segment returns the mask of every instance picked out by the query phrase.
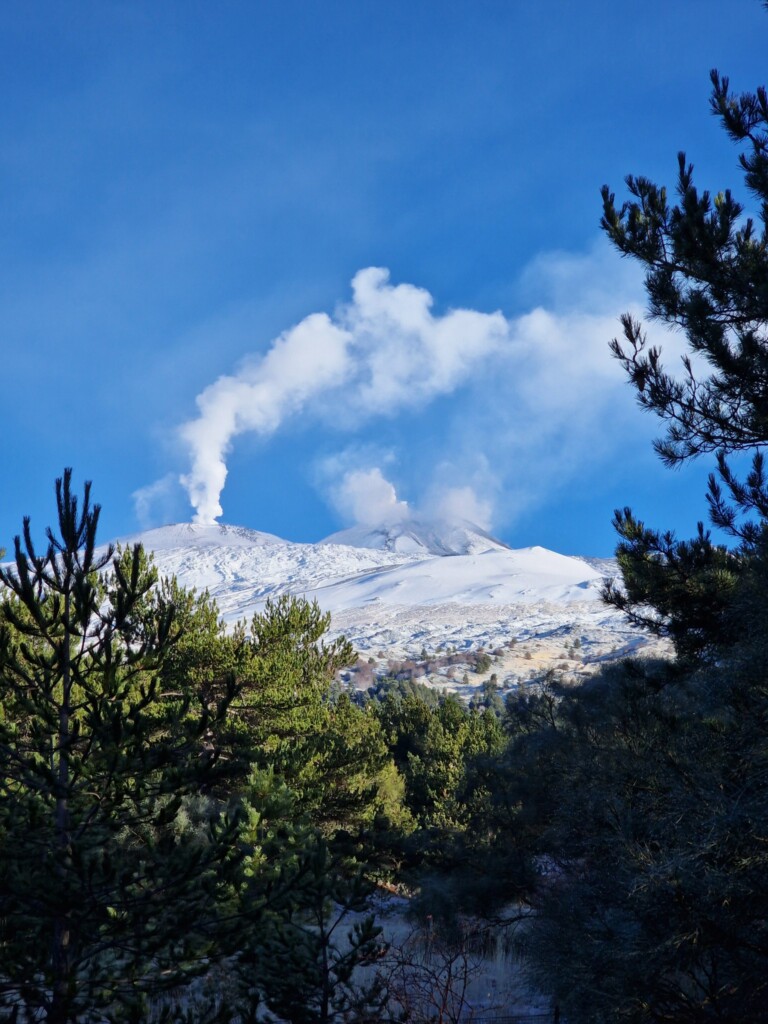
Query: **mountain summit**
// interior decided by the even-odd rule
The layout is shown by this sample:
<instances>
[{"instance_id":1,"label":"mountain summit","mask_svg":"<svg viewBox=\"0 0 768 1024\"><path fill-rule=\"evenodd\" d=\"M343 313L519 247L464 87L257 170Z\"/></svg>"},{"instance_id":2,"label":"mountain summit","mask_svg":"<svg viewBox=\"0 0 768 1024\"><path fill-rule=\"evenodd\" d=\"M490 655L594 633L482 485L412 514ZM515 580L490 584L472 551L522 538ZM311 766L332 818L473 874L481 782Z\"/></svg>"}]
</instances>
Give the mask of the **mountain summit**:
<instances>
[{"instance_id":1,"label":"mountain summit","mask_svg":"<svg viewBox=\"0 0 768 1024\"><path fill-rule=\"evenodd\" d=\"M601 584L612 567L536 547L513 549L470 522L429 520L416 517L374 526L359 526L336 533L317 544L293 543L267 533L230 525L175 524L124 538L123 542L141 542L152 552L160 575L176 576L182 585L208 591L227 623L247 620L270 599L286 593L306 597L333 615L332 635L345 634L360 652L410 651L441 646L499 648L511 641L535 638L562 658L565 638L576 635L596 648L625 651L639 643L638 634L618 612L606 608L600 599ZM534 663L520 662L526 674L535 668L537 654L530 646L520 649Z\"/></svg>"},{"instance_id":2,"label":"mountain summit","mask_svg":"<svg viewBox=\"0 0 768 1024\"><path fill-rule=\"evenodd\" d=\"M480 554L490 550L509 550L509 546L497 539L475 524L465 520L451 521L413 517L375 526L362 524L334 533L319 543L380 550L407 555L424 555L443 556Z\"/></svg>"},{"instance_id":3,"label":"mountain summit","mask_svg":"<svg viewBox=\"0 0 768 1024\"><path fill-rule=\"evenodd\" d=\"M317 599L323 609L334 613L377 606L430 608L440 604L473 605L529 605L544 602L564 607L598 601L603 572L581 560L536 547L514 550L472 523L411 518L375 526L360 526L334 534L318 544L291 543L269 534L233 526L182 524L168 526L128 538L130 542L140 541L153 553L160 574L176 576L183 585L209 590L228 622L252 614L270 597L290 593Z\"/></svg>"}]
</instances>

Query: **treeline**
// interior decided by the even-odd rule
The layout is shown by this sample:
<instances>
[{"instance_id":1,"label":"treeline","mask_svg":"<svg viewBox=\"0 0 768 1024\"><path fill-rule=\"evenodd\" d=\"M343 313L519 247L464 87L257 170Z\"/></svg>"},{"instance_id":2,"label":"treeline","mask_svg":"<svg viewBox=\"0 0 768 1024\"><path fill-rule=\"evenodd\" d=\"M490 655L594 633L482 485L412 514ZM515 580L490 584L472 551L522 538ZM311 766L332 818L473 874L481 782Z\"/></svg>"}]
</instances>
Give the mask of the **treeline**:
<instances>
[{"instance_id":1,"label":"treeline","mask_svg":"<svg viewBox=\"0 0 768 1024\"><path fill-rule=\"evenodd\" d=\"M582 686L564 685L554 674L501 700L491 689L472 707L406 679L383 682L362 700L339 688L334 677L354 657L346 641L324 642L328 620L314 604L284 597L235 630L225 630L212 600L159 579L141 548L96 554L97 507L74 496L69 471L57 483L58 527L38 554L27 523L3 578L0 645L0 1020L254 1022L269 1014L290 1022L395 1021L417 976L400 966L396 1001L378 964L386 948L368 901L378 881L408 889L413 914L448 939L480 918L485 933L525 910L517 935L537 987L551 996L569 1021L758 1021L766 1016L768 760L767 656L768 559L762 535L733 555L730 592L703 644L698 605L682 595L674 629L677 659L614 664ZM668 599L670 564L651 558L653 586ZM627 551L624 576L647 563L639 550ZM649 584L643 607L659 603Z\"/></svg>"},{"instance_id":2,"label":"treeline","mask_svg":"<svg viewBox=\"0 0 768 1024\"><path fill-rule=\"evenodd\" d=\"M537 913L530 935L531 960L541 985L554 995L569 1022L740 1022L768 1020L768 488L762 451L768 440L768 97L764 88L743 95L732 92L727 79L712 71L711 107L731 139L740 144L745 188L758 208L751 218L728 189L714 195L696 188L692 167L681 152L675 198L645 177L627 177L628 199L618 206L608 187L603 188L603 228L619 252L639 261L645 271L650 315L683 334L689 353L678 372L669 369L632 316L623 317L624 338L611 344L642 407L660 416L666 430L654 447L670 467L709 453L716 457L705 500L718 540L700 523L693 539L681 542L671 532L648 527L627 508L615 513L621 581L607 588L605 598L651 631L671 638L676 656L666 663L628 662L569 692L553 685L534 698L521 699L507 721L511 734L500 777L509 781L502 807L515 806L514 841L535 851L544 870L531 898Z\"/></svg>"},{"instance_id":3,"label":"treeline","mask_svg":"<svg viewBox=\"0 0 768 1024\"><path fill-rule=\"evenodd\" d=\"M0 616L0 1012L2 1019L51 1022L147 1020L162 1008L171 1020L254 1020L266 1010L292 1022L383 1019L388 995L373 971L363 983L354 970L382 953L380 934L372 919L361 915L376 880L395 880L426 859L430 843L413 837L463 828L473 802L466 794L466 767L474 758L502 750L503 733L496 717L470 711L454 698L427 703L414 694L392 692L361 707L333 683L338 670L355 658L346 641L323 642L329 619L307 601L283 598L229 632L208 596L183 591L174 580L160 580L141 548L97 554L98 505L92 508L88 484L80 500L67 470L57 484L58 527L38 552L27 520L11 566L0 570L4 590Z\"/></svg>"}]
</instances>

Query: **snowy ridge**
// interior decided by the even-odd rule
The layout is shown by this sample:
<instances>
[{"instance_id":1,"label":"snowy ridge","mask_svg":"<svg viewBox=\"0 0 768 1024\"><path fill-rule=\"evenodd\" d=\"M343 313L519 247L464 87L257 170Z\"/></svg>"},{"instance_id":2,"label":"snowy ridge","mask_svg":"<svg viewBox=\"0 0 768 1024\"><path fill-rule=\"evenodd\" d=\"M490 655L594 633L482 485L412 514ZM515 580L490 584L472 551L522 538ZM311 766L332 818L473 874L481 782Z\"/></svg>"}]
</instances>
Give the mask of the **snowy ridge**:
<instances>
[{"instance_id":1,"label":"snowy ridge","mask_svg":"<svg viewBox=\"0 0 768 1024\"><path fill-rule=\"evenodd\" d=\"M463 520L448 522L444 520L428 520L416 517L378 525L359 525L333 534L319 543L336 544L377 549L408 554L455 555L478 554L490 549L509 550L508 546L474 524Z\"/></svg>"},{"instance_id":2,"label":"snowy ridge","mask_svg":"<svg viewBox=\"0 0 768 1024\"><path fill-rule=\"evenodd\" d=\"M239 527L220 525L176 524L121 538L120 544L140 543L154 555L155 563L161 575L175 575L185 587L207 590L216 600L225 619L233 622L251 615L262 608L267 598L284 593L313 595L314 591L337 579L346 579L390 565L402 565L403 556L355 548L291 543L270 534Z\"/></svg>"},{"instance_id":3,"label":"snowy ridge","mask_svg":"<svg viewBox=\"0 0 768 1024\"><path fill-rule=\"evenodd\" d=\"M210 591L227 623L250 618L271 597L286 593L317 600L332 616L331 635L346 634L360 652L386 649L392 657L449 644L457 648L498 647L512 640L537 637L554 648L566 635L582 637L587 645L622 653L644 645L646 640L600 598L602 584L613 565L607 560L591 560L561 555L541 547L512 549L472 524L410 521L376 527L358 527L335 534L316 544L292 543L266 533L235 526L178 524L123 538L122 544L140 542L153 554L161 575L175 575L183 586Z\"/></svg>"},{"instance_id":4,"label":"snowy ridge","mask_svg":"<svg viewBox=\"0 0 768 1024\"><path fill-rule=\"evenodd\" d=\"M330 610L346 610L376 603L389 605L428 606L455 603L467 605L547 602L565 605L593 600L597 595L602 575L579 559L568 558L542 548L531 548L520 550L488 550L480 554L455 555L427 558L399 566L379 568L357 579L329 582L317 595L320 602Z\"/></svg>"},{"instance_id":5,"label":"snowy ridge","mask_svg":"<svg viewBox=\"0 0 768 1024\"><path fill-rule=\"evenodd\" d=\"M260 545L279 544L286 543L274 535L242 527L220 524L206 525L194 523L179 523L158 528L121 538L119 542L123 545L132 545L140 542L146 549L156 552L177 550L187 548L203 549L208 547L220 549L227 548L252 548Z\"/></svg>"},{"instance_id":6,"label":"snowy ridge","mask_svg":"<svg viewBox=\"0 0 768 1024\"><path fill-rule=\"evenodd\" d=\"M268 533L221 525L177 524L124 538L123 543L141 542L153 554L160 574L177 576L182 585L208 590L218 603L228 622L254 613L269 596L287 592L317 599L323 609L333 613L377 604L420 607L450 604L532 604L544 602L566 605L595 601L602 578L601 573L581 559L563 556L538 546L514 551L470 524L418 524L418 532L411 523L394 531L390 528L359 528L337 534L318 544L293 544Z\"/></svg>"}]
</instances>

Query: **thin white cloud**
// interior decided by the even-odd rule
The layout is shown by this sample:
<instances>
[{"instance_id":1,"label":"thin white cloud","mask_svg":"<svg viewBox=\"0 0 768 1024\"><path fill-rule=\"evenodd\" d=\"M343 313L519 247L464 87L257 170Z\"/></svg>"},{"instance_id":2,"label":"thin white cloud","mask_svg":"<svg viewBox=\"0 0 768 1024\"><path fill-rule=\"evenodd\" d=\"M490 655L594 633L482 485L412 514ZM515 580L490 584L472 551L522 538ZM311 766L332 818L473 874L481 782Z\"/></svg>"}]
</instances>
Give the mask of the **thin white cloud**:
<instances>
[{"instance_id":1,"label":"thin white cloud","mask_svg":"<svg viewBox=\"0 0 768 1024\"><path fill-rule=\"evenodd\" d=\"M457 483L455 475L456 467L444 462L437 468L434 482L420 504L414 505L400 498L393 482L386 477L378 464L355 468L342 468L356 457L353 452L347 452L324 462L323 473L330 478L336 469L340 474L325 487L330 501L344 520L353 524L376 525L396 523L411 518L444 519L450 521L467 520L484 528L490 528L492 519L492 501L482 496L477 487L479 473L475 474L474 484L469 482ZM486 466L482 482L487 494L495 483Z\"/></svg>"},{"instance_id":2,"label":"thin white cloud","mask_svg":"<svg viewBox=\"0 0 768 1024\"><path fill-rule=\"evenodd\" d=\"M474 453L457 451L449 458L445 458L434 467L426 489L420 496L420 507L424 514L432 518L450 520L467 520L485 529L491 529L494 524L500 481L498 471L478 448Z\"/></svg>"},{"instance_id":3,"label":"thin white cloud","mask_svg":"<svg viewBox=\"0 0 768 1024\"><path fill-rule=\"evenodd\" d=\"M613 462L621 456L625 461L648 449L650 440L659 432L660 422L638 408L620 365L610 354L607 343L620 332L619 315L626 310L642 318L639 295L626 287L626 278L597 277L588 294L589 309L579 308L580 289L591 264L587 257L570 291L560 278L558 304L552 308L537 307L510 322L510 342L493 371L478 381L476 392L483 397L470 408L458 408L445 445L454 447L453 461L459 465L482 452L494 468L499 484L494 518L510 526L521 515L582 487L584 478L592 474L613 472ZM663 348L671 366L682 349L682 339L659 325L650 325L649 337Z\"/></svg>"},{"instance_id":4,"label":"thin white cloud","mask_svg":"<svg viewBox=\"0 0 768 1024\"><path fill-rule=\"evenodd\" d=\"M436 495L434 506L435 517L449 521L460 520L467 520L489 530L492 524L492 506L491 502L480 497L470 485L459 485L453 487L449 487Z\"/></svg>"},{"instance_id":5,"label":"thin white cloud","mask_svg":"<svg viewBox=\"0 0 768 1024\"><path fill-rule=\"evenodd\" d=\"M179 489L177 475L171 472L151 484L140 488L132 493L135 515L143 530L164 523L171 522L174 517L173 511L178 503Z\"/></svg>"}]
</instances>

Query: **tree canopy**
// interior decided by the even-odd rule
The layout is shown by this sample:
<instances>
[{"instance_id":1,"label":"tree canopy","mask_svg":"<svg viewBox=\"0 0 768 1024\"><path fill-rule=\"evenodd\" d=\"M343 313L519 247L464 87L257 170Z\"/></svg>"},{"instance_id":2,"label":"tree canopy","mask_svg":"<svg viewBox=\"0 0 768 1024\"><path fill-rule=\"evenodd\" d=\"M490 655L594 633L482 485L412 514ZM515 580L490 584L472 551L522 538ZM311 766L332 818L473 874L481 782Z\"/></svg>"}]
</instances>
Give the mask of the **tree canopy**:
<instances>
[{"instance_id":1,"label":"tree canopy","mask_svg":"<svg viewBox=\"0 0 768 1024\"><path fill-rule=\"evenodd\" d=\"M623 317L624 338L612 344L641 405L661 418L665 431L655 447L668 466L713 452L717 461L707 495L710 517L732 545L715 542L702 524L689 542L645 525L628 508L616 512L621 578L606 589L606 598L639 623L673 640L676 657L667 662L629 662L607 670L575 692L553 685L530 701L508 702L506 723L512 738L500 767L521 810L508 827L510 836L553 866L531 897L537 913L530 940L537 979L557 998L569 1022L677 1022L765 1020L768 937L766 750L768 643L768 501L762 449L768 442L768 102L765 89L735 95L726 78L713 71L711 105L729 137L742 146L741 165L747 195L758 205L751 217L731 191L699 191L685 154L679 154L676 198L647 178L627 177L628 199L619 206L609 188L603 188L603 227L616 248L645 267L650 316L683 331L689 350L678 375L668 367L635 318ZM733 465L733 455L751 451L752 467L742 481Z\"/></svg>"},{"instance_id":2,"label":"tree canopy","mask_svg":"<svg viewBox=\"0 0 768 1024\"><path fill-rule=\"evenodd\" d=\"M37 549L28 519L15 543L15 560L0 576L0 1020L43 1020L57 1024L148 1019L153 1013L207 1022L254 1019L262 1005L287 1006L307 1020L330 1021L354 1004L381 1005L377 985L356 992L351 980L357 965L376 951L378 930L369 918L356 921L356 941L347 945L342 926L327 927L318 946L311 922L333 920L334 906L361 912L370 889L372 847L364 838L379 812L397 819L403 797L376 716L332 692L335 669L354 657L346 641L322 642L329 620L306 601L285 598L271 604L250 623L226 632L210 597L183 591L174 580L160 581L142 549L96 548L99 507L91 504L89 483L81 499L73 493L70 469L56 483L58 530L47 530L45 547Z\"/></svg>"},{"instance_id":3,"label":"tree canopy","mask_svg":"<svg viewBox=\"0 0 768 1024\"><path fill-rule=\"evenodd\" d=\"M226 810L200 798L217 777L217 755L205 739L235 694L232 688L213 703L191 700L186 692L167 693L161 686L162 665L178 639L172 606L158 599L148 612L145 600L156 579L144 568L138 548L116 560L111 549L96 551L99 506L91 506L89 484L79 504L68 469L56 485L58 532L48 529L46 546L39 553L25 519L23 537L16 537L14 565L0 570L4 590L0 618L0 997L5 1007L25 1007L52 1022L99 1019L99 1013L136 1010L148 995L184 982L213 954L223 884L239 856Z\"/></svg>"}]
</instances>

